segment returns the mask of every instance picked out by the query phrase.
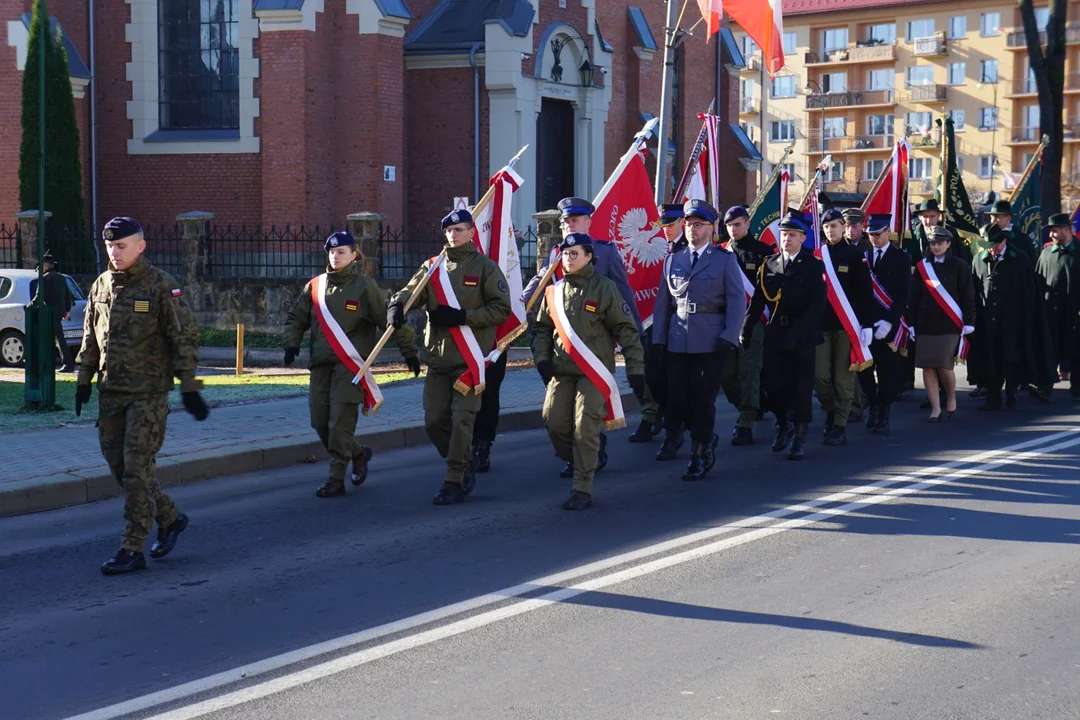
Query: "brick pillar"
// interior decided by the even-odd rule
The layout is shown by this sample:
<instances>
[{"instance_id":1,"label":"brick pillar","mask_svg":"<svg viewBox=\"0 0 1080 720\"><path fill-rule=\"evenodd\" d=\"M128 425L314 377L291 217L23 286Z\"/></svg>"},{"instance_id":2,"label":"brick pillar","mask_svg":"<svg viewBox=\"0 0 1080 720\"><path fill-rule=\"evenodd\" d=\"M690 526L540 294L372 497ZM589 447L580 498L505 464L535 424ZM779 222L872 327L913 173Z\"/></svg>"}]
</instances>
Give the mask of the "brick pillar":
<instances>
[{"instance_id":1,"label":"brick pillar","mask_svg":"<svg viewBox=\"0 0 1080 720\"><path fill-rule=\"evenodd\" d=\"M537 271L539 272L551 249L563 239L560 224L560 210L547 210L534 213L532 217L536 225L537 248L536 255Z\"/></svg>"},{"instance_id":2,"label":"brick pillar","mask_svg":"<svg viewBox=\"0 0 1080 720\"><path fill-rule=\"evenodd\" d=\"M378 277L378 273L380 254L379 242L382 234L382 228L387 219L386 214L371 212L361 212L348 214L346 228L357 240L361 256L361 271L363 275L374 278Z\"/></svg>"},{"instance_id":3,"label":"brick pillar","mask_svg":"<svg viewBox=\"0 0 1080 720\"><path fill-rule=\"evenodd\" d=\"M18 224L21 249L19 260L19 267L27 269L35 268L38 260L39 210L25 210L15 215ZM45 211L44 215L47 221L53 214L49 211Z\"/></svg>"},{"instance_id":4,"label":"brick pillar","mask_svg":"<svg viewBox=\"0 0 1080 720\"><path fill-rule=\"evenodd\" d=\"M191 211L176 216L176 221L182 224L182 265L184 272L185 281L189 283L197 281L203 277L205 273L207 240L210 221L215 217L212 213L200 211Z\"/></svg>"}]
</instances>

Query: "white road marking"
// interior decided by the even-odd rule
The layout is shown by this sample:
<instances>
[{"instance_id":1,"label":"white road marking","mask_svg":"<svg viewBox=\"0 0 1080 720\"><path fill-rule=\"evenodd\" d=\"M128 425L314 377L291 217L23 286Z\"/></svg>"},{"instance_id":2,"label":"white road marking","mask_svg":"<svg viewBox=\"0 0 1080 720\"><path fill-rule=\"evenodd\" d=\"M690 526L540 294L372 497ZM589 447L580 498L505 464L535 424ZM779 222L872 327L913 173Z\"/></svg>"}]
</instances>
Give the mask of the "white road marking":
<instances>
[{"instance_id":1,"label":"white road marking","mask_svg":"<svg viewBox=\"0 0 1080 720\"><path fill-rule=\"evenodd\" d=\"M749 532L636 565L536 597L494 609L347 655L204 701L154 716L150 720L187 720L275 694L413 648L419 647L569 599L578 595L672 567L789 530L820 522L941 484L1080 444L1080 427L1046 436L869 484L672 539L370 629L354 633L77 716L67 720L109 720L202 694L229 684L274 671L336 651L409 630L556 585L738 531L757 528ZM1017 452L1066 438L1070 439L1029 452ZM769 525L773 521L808 512L813 514ZM930 478L902 488L885 489L914 481L922 476ZM814 512L817 508L841 502L847 504Z\"/></svg>"}]
</instances>

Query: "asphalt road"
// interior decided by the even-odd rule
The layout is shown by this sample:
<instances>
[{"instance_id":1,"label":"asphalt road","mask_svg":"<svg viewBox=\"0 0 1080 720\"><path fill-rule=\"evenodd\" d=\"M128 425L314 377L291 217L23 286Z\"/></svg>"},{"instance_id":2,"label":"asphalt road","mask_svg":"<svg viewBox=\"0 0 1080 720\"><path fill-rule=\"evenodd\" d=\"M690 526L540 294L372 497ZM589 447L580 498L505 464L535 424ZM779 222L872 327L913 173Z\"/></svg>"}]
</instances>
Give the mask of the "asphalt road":
<instances>
[{"instance_id":1,"label":"asphalt road","mask_svg":"<svg viewBox=\"0 0 1080 720\"><path fill-rule=\"evenodd\" d=\"M427 447L377 456L368 483L343 500L319 500L312 493L324 476L323 465L228 477L176 489L173 496L193 521L174 554L134 577L103 578L97 566L117 549L122 504L117 500L0 522L0 718L114 717L287 719L376 718L1065 718L1080 717L1080 552L1080 432L1076 408L1059 392L1049 407L1023 399L1016 412L982 415L965 396L952 423L933 426L910 400L894 407L894 435L885 439L853 427L848 448L825 448L813 426L807 461L794 464L768 452L768 424L758 424L759 445L747 449L721 445L719 464L705 483L681 483L682 463L656 463L650 458L660 445L630 446L624 432L611 434L612 461L598 480L594 508L578 515L559 509L569 489L542 431L503 436L496 444L494 466L465 505L443 508L429 504L441 481L441 461ZM717 425L725 435L732 416L725 407Z\"/></svg>"}]
</instances>

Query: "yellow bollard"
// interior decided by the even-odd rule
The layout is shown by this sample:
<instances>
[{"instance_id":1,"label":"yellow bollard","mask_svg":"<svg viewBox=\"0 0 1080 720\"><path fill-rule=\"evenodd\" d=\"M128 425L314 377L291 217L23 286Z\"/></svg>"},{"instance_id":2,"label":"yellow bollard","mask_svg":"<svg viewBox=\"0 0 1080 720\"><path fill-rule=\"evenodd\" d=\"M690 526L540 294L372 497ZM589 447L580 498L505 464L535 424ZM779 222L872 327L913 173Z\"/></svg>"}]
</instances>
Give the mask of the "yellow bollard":
<instances>
[{"instance_id":1,"label":"yellow bollard","mask_svg":"<svg viewBox=\"0 0 1080 720\"><path fill-rule=\"evenodd\" d=\"M243 373L244 361L243 362L244 352L244 342L245 332L243 323L238 323L236 327L236 362L235 374L240 377Z\"/></svg>"}]
</instances>

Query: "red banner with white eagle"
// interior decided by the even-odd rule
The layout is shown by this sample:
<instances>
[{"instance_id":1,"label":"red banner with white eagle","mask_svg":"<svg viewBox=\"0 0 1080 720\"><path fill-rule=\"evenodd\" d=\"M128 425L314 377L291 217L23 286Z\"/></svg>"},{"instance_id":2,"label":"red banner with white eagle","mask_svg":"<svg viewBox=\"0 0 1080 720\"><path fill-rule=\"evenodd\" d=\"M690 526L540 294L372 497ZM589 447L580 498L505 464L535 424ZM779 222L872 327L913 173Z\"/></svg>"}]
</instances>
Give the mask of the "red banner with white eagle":
<instances>
[{"instance_id":1,"label":"red banner with white eagle","mask_svg":"<svg viewBox=\"0 0 1080 720\"><path fill-rule=\"evenodd\" d=\"M659 219L651 182L645 165L643 152L636 143L623 158L593 202L596 209L592 216L590 233L594 238L614 242L622 258L643 326L651 324L654 305L667 252L667 244L660 230Z\"/></svg>"}]
</instances>

